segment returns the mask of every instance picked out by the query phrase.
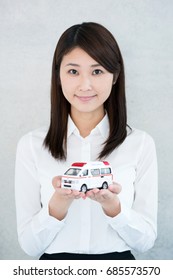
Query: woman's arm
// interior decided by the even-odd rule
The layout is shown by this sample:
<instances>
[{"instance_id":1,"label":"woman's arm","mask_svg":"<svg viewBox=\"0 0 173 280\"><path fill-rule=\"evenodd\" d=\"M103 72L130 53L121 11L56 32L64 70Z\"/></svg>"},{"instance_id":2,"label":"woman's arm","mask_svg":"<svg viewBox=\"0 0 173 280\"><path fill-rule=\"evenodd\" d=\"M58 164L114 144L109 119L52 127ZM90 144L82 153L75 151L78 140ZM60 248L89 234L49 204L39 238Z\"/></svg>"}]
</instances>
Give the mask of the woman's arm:
<instances>
[{"instance_id":1,"label":"woman's arm","mask_svg":"<svg viewBox=\"0 0 173 280\"><path fill-rule=\"evenodd\" d=\"M60 221L55 218L49 214L49 210L48 205L42 205L41 200L41 196L40 192L41 188L39 181L37 168L34 157L32 148L31 133L24 136L19 142L17 149L16 159L15 178L15 197L16 203L17 225L18 236L19 242L22 248L28 255L35 256L42 254L52 241L65 225L65 220ZM51 185L47 187L54 189Z\"/></svg>"},{"instance_id":2,"label":"woman's arm","mask_svg":"<svg viewBox=\"0 0 173 280\"><path fill-rule=\"evenodd\" d=\"M151 248L154 244L155 240L157 236L157 214L158 192L157 169L157 161L155 147L154 143L151 137L146 134L143 142L141 150L136 167L136 179L134 185L135 193L132 208L127 207L124 201L118 200L116 192L116 187L114 184L114 189L112 193L112 197L114 194L114 199L110 200L110 194L107 195L106 209L109 209L109 202L110 204L110 214L108 211L106 212L108 223L131 248L139 252L144 252ZM102 206L104 211L103 202L106 197L104 194L110 192L110 188L109 190L105 190L97 191L95 195L92 194L88 195L91 198L98 201ZM115 212L112 212L111 209L114 209Z\"/></svg>"},{"instance_id":3,"label":"woman's arm","mask_svg":"<svg viewBox=\"0 0 173 280\"><path fill-rule=\"evenodd\" d=\"M83 197L84 199L85 195L85 194L76 190L66 189L61 188L61 176L57 176L53 178L52 183L53 186L55 191L51 198L49 202L49 214L55 218L59 220L63 220L67 214L69 208L74 199L77 199Z\"/></svg>"}]
</instances>

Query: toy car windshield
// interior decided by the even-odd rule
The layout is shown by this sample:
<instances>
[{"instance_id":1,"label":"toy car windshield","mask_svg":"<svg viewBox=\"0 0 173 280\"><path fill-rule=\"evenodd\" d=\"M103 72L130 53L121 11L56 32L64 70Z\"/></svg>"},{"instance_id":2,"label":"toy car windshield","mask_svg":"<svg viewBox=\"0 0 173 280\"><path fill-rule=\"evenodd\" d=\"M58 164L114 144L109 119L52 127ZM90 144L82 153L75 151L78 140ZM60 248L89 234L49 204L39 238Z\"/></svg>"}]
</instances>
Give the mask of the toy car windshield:
<instances>
[{"instance_id":1,"label":"toy car windshield","mask_svg":"<svg viewBox=\"0 0 173 280\"><path fill-rule=\"evenodd\" d=\"M69 168L65 173L65 175L68 175L77 176L81 170L82 169L76 168Z\"/></svg>"}]
</instances>

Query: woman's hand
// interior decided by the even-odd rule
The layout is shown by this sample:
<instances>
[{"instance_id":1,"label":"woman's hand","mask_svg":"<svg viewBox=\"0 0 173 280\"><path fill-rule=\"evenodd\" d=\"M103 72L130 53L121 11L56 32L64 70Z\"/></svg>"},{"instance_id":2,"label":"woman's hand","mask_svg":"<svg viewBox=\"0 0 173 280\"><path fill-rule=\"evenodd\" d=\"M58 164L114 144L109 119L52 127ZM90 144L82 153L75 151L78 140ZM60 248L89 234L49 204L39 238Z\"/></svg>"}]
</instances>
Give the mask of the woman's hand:
<instances>
[{"instance_id":1,"label":"woman's hand","mask_svg":"<svg viewBox=\"0 0 173 280\"><path fill-rule=\"evenodd\" d=\"M87 192L86 197L88 197L100 203L103 209L103 210L107 216L114 217L120 213L121 211L121 207L119 199L117 195L118 194L119 194L121 190L121 186L119 184L115 183L114 183L107 188L109 189L102 189L100 190L95 188Z\"/></svg>"},{"instance_id":2,"label":"woman's hand","mask_svg":"<svg viewBox=\"0 0 173 280\"><path fill-rule=\"evenodd\" d=\"M73 190L61 188L61 176L57 176L53 178L52 183L53 186L55 191L49 202L49 214L54 217L58 219L59 220L63 220L66 215L70 206L74 199L77 199L85 196L85 194L80 192L76 190Z\"/></svg>"}]
</instances>

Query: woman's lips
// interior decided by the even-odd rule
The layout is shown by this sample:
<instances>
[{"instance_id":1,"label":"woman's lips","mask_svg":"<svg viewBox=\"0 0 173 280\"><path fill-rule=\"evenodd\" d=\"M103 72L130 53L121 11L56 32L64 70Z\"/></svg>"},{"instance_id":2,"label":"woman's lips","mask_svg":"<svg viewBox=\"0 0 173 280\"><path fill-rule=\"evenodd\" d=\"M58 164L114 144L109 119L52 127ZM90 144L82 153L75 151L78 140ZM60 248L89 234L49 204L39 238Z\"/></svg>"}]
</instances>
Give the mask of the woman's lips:
<instances>
[{"instance_id":1,"label":"woman's lips","mask_svg":"<svg viewBox=\"0 0 173 280\"><path fill-rule=\"evenodd\" d=\"M96 97L96 95L88 96L80 96L76 95L76 96L79 100L83 102L87 102L91 100Z\"/></svg>"}]
</instances>

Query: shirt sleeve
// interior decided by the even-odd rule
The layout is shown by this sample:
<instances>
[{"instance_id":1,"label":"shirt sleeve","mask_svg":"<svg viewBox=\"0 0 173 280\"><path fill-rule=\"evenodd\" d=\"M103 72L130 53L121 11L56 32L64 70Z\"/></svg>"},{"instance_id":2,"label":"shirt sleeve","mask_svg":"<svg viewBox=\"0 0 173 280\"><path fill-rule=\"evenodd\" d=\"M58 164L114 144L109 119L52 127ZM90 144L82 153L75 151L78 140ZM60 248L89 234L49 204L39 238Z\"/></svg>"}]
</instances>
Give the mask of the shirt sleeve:
<instances>
[{"instance_id":1,"label":"shirt sleeve","mask_svg":"<svg viewBox=\"0 0 173 280\"><path fill-rule=\"evenodd\" d=\"M126 243L129 247L139 252L145 252L153 246L157 236L157 222L158 188L157 160L156 153L155 145L152 138L147 134L145 134L142 143L137 163L136 170L136 177L134 185L135 193L132 208L128 208L121 200L121 213L113 218L107 217L108 221L110 225L119 235Z\"/></svg>"},{"instance_id":2,"label":"shirt sleeve","mask_svg":"<svg viewBox=\"0 0 173 280\"><path fill-rule=\"evenodd\" d=\"M48 205L42 206L40 195L40 184L38 179L38 175L32 151L31 142L31 133L22 137L18 144L16 157L15 176L15 198L16 204L17 226L18 236L19 242L22 248L28 255L35 256L42 254L65 224L64 220L60 221L49 215L48 210Z\"/></svg>"}]
</instances>

